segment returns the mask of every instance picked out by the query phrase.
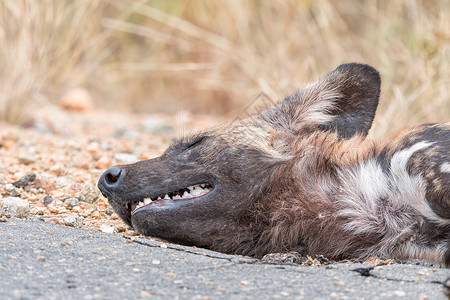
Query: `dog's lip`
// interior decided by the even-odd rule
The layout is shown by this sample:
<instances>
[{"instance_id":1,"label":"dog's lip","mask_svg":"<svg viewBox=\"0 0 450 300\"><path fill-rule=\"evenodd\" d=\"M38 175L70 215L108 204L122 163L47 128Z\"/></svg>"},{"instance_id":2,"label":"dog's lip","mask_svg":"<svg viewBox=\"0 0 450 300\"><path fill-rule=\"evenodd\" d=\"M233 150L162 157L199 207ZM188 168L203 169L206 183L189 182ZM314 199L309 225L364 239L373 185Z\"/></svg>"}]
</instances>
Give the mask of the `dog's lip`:
<instances>
[{"instance_id":1,"label":"dog's lip","mask_svg":"<svg viewBox=\"0 0 450 300\"><path fill-rule=\"evenodd\" d=\"M146 209L155 208L163 208L166 206L171 206L192 201L196 201L201 200L205 198L216 190L216 185L210 182L205 182L197 184L189 185L186 189L193 187L202 186L208 190L197 195L184 198L182 197L178 198L171 198L167 199L159 198L150 202L151 203L144 204L143 201L151 197L144 197L138 200L131 201L127 201L125 205L125 209L127 210L131 217L138 212ZM140 203L141 206L133 210L130 205L137 205ZM174 192L169 192L164 195L172 194Z\"/></svg>"}]
</instances>

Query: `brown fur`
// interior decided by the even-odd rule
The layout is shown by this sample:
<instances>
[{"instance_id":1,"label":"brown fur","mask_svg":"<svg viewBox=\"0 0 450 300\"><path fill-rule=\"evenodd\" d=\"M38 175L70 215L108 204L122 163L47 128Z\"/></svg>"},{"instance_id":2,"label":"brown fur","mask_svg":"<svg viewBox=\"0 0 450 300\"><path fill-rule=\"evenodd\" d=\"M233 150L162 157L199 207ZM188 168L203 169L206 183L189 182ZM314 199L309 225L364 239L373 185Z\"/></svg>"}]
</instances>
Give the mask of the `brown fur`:
<instances>
[{"instance_id":1,"label":"brown fur","mask_svg":"<svg viewBox=\"0 0 450 300\"><path fill-rule=\"evenodd\" d=\"M450 264L450 173L446 172L450 157L450 125L422 125L383 146L365 139L375 114L380 90L380 77L370 65L348 64L339 67L325 77L288 97L273 107L254 116L177 141L159 158L130 165L115 167L105 172L99 180L99 188L124 220L142 234L157 236L179 243L201 246L222 252L258 256L273 252L296 251L306 254L321 254L331 258L363 258L371 256L402 259L419 258ZM201 197L161 200L156 198L192 186L200 183L209 184L211 191ZM130 205L151 197L153 202L131 212Z\"/></svg>"}]
</instances>

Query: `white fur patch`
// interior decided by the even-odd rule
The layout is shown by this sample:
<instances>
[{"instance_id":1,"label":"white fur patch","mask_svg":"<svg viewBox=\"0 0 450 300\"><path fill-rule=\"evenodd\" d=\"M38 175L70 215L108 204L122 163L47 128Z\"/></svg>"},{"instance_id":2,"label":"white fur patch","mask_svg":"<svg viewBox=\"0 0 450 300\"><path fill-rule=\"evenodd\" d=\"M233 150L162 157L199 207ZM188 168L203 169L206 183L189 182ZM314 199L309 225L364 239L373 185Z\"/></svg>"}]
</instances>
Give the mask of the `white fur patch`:
<instances>
[{"instance_id":1,"label":"white fur patch","mask_svg":"<svg viewBox=\"0 0 450 300\"><path fill-rule=\"evenodd\" d=\"M395 200L399 203L405 201L417 210L422 215L440 225L445 225L450 224L450 220L447 220L440 217L432 210L425 196L426 188L426 183L422 177L418 175L416 176L409 174L406 168L408 162L412 155L419 150L427 148L434 144L434 142L426 142L422 141L406 149L396 152L392 157L390 166L393 183L392 184L398 191L398 197L395 197L391 200Z\"/></svg>"},{"instance_id":2,"label":"white fur patch","mask_svg":"<svg viewBox=\"0 0 450 300\"><path fill-rule=\"evenodd\" d=\"M361 188L361 192L364 198L366 203L370 208L371 211L376 211L377 203L378 200L385 197L389 195L389 187L387 179L380 165L374 160L370 160L367 164L361 164L357 170L356 179L357 185Z\"/></svg>"},{"instance_id":3,"label":"white fur patch","mask_svg":"<svg viewBox=\"0 0 450 300\"><path fill-rule=\"evenodd\" d=\"M450 163L448 162L444 162L440 167L440 171L443 173L450 173Z\"/></svg>"},{"instance_id":4,"label":"white fur patch","mask_svg":"<svg viewBox=\"0 0 450 300\"><path fill-rule=\"evenodd\" d=\"M347 173L342 173L340 177L345 178L345 182L350 183L348 189L345 189L345 195L342 199L341 208L338 214L352 220L343 225L345 229L354 233L359 234L364 232L368 233L374 231L380 225L380 221L378 212L380 203L380 199L387 198L390 193L390 188L387 176L383 171L380 165L373 159L365 163L360 164L357 169Z\"/></svg>"}]
</instances>

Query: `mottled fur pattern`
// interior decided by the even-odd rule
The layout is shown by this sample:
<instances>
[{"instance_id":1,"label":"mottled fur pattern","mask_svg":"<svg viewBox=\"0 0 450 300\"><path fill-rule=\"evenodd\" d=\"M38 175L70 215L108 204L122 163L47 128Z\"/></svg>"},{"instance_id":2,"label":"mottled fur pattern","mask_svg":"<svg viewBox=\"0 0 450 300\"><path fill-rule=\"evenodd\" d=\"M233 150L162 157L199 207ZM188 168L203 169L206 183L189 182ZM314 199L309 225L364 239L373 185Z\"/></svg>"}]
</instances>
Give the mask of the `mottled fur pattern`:
<instances>
[{"instance_id":1,"label":"mottled fur pattern","mask_svg":"<svg viewBox=\"0 0 450 300\"><path fill-rule=\"evenodd\" d=\"M200 246L223 252L257 256L275 252L298 251L304 254L321 254L332 259L377 257L402 259L419 258L450 265L450 124L429 124L418 126L388 143L379 145L365 139L373 120L378 103L381 82L378 72L370 66L358 64L347 64L341 66L318 81L297 92L260 114L194 135L177 141L159 158L130 165L114 167L103 174L99 181L99 187L122 218L139 232L184 244ZM199 183L206 183L213 187L210 192L198 198L175 200L157 200L131 212L130 203L136 203L145 198L158 196Z\"/></svg>"}]
</instances>

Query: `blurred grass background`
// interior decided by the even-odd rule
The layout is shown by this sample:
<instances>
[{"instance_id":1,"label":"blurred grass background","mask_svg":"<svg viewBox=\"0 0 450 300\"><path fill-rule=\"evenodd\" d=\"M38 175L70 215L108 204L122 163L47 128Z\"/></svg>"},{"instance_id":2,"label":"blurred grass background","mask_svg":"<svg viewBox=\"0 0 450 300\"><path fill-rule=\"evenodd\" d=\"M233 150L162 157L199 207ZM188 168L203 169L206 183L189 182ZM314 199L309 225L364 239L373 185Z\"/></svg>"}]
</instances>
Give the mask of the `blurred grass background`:
<instances>
[{"instance_id":1,"label":"blurred grass background","mask_svg":"<svg viewBox=\"0 0 450 300\"><path fill-rule=\"evenodd\" d=\"M57 103L63 94L71 88L84 87L93 95L97 108L135 112L158 112L173 113L181 110L199 113L216 114L232 118L241 112L262 91L275 102L345 62L364 62L372 65L380 71L383 79L381 103L372 133L374 137L388 136L403 128L420 123L434 121L450 121L450 0L363 1L349 0L292 0L278 1L262 0L244 1L236 0L148 1L126 0L0 0L0 120L16 123L24 123L36 108Z\"/></svg>"}]
</instances>

